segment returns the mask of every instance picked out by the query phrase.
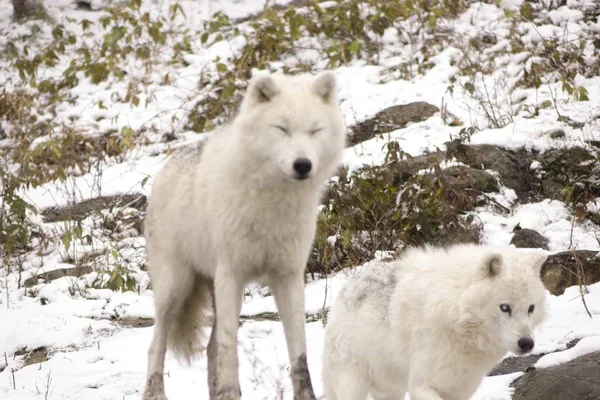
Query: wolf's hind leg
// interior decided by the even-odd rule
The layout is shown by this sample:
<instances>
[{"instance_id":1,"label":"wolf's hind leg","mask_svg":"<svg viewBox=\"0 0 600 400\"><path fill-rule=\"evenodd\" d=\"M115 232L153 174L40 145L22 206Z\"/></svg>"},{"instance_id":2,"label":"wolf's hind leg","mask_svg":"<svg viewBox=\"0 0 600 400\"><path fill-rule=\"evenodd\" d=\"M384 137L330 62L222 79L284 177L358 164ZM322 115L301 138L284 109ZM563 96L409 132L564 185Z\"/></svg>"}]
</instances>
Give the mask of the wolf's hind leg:
<instances>
[{"instance_id":1,"label":"wolf's hind leg","mask_svg":"<svg viewBox=\"0 0 600 400\"><path fill-rule=\"evenodd\" d=\"M194 282L193 272L191 270L187 273L182 270L178 270L178 277L170 276L161 282L153 283L154 291L155 313L155 323L152 341L148 353L148 364L147 371L146 386L144 391L143 400L167 400L164 391L164 364L167 347L167 343L170 329L179 316L186 298L190 295ZM168 264L163 264L160 268L169 268ZM159 278L164 278L163 273Z\"/></svg>"}]
</instances>

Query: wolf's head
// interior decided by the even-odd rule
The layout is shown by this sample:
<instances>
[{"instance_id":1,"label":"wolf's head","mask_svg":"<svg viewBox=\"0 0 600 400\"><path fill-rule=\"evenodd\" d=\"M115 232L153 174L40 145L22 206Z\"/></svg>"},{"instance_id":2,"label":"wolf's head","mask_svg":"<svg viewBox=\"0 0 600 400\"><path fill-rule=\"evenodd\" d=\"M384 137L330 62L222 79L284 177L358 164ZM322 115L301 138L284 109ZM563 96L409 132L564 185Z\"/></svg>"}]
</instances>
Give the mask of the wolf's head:
<instances>
[{"instance_id":1,"label":"wolf's head","mask_svg":"<svg viewBox=\"0 0 600 400\"><path fill-rule=\"evenodd\" d=\"M540 268L547 258L547 253L542 251L524 252L514 249L505 251L490 251L480 255L479 266L474 272L473 282L461 297L461 321L468 331L479 333L484 341L492 341L481 345L488 346L495 344L503 350L518 354L530 353L534 346L534 329L546 316L546 292L540 278Z\"/></svg>"},{"instance_id":2,"label":"wolf's head","mask_svg":"<svg viewBox=\"0 0 600 400\"><path fill-rule=\"evenodd\" d=\"M260 162L260 173L278 176L291 181L323 181L330 177L339 166L345 144L345 126L338 103L335 76L330 72L324 72L316 76L304 75L259 74L251 79L236 121L238 133L254 163Z\"/></svg>"}]
</instances>

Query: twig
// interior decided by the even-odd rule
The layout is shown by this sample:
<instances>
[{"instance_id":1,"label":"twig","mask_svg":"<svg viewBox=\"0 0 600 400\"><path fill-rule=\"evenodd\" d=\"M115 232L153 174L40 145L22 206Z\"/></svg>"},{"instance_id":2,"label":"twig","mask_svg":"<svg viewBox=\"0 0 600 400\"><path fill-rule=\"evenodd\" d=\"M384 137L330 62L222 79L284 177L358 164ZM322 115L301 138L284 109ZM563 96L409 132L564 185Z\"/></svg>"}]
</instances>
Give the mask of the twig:
<instances>
[{"instance_id":1,"label":"twig","mask_svg":"<svg viewBox=\"0 0 600 400\"><path fill-rule=\"evenodd\" d=\"M52 380L51 375L51 370L49 370L47 377L46 385L46 389L45 393L44 400L49 400L52 394L52 392L50 389Z\"/></svg>"},{"instance_id":2,"label":"twig","mask_svg":"<svg viewBox=\"0 0 600 400\"><path fill-rule=\"evenodd\" d=\"M325 327L327 323L326 310L326 306L328 291L328 280L329 274L325 274L325 288L324 299L321 314L322 312L322 323L323 327ZM329 269L329 265L328 264L327 269Z\"/></svg>"},{"instance_id":3,"label":"twig","mask_svg":"<svg viewBox=\"0 0 600 400\"><path fill-rule=\"evenodd\" d=\"M584 269L582 264L576 252L573 252L573 257L578 271L577 275L579 283L579 290L581 295L582 303L589 317L593 319L591 312L590 312L585 299L585 295L584 291L585 283Z\"/></svg>"},{"instance_id":4,"label":"twig","mask_svg":"<svg viewBox=\"0 0 600 400\"><path fill-rule=\"evenodd\" d=\"M511 211L510 209L505 206L501 204L497 201L485 193L481 191L473 188L475 190L476 190L477 194L484 196L486 199L490 201L494 204L508 213L512 212Z\"/></svg>"},{"instance_id":5,"label":"twig","mask_svg":"<svg viewBox=\"0 0 600 400\"><path fill-rule=\"evenodd\" d=\"M576 217L572 216L572 221L570 231L570 243L568 249L571 250L573 246L573 240L574 230L575 218Z\"/></svg>"}]
</instances>

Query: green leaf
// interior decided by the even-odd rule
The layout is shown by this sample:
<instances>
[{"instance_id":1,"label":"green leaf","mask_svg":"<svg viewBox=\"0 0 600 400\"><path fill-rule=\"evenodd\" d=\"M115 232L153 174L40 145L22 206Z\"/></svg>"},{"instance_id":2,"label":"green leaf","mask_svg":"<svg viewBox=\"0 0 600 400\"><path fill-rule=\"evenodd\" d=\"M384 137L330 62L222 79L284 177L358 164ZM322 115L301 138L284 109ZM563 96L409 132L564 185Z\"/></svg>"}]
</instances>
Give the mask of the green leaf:
<instances>
[{"instance_id":1,"label":"green leaf","mask_svg":"<svg viewBox=\"0 0 600 400\"><path fill-rule=\"evenodd\" d=\"M204 32L201 36L201 44L205 44L208 40L209 36L209 33L208 32Z\"/></svg>"},{"instance_id":2,"label":"green leaf","mask_svg":"<svg viewBox=\"0 0 600 400\"><path fill-rule=\"evenodd\" d=\"M82 237L82 227L79 225L73 229L74 234L75 233L75 238L81 239Z\"/></svg>"},{"instance_id":3,"label":"green leaf","mask_svg":"<svg viewBox=\"0 0 600 400\"><path fill-rule=\"evenodd\" d=\"M356 40L354 41L348 45L348 51L352 54L357 54L360 48L360 43Z\"/></svg>"},{"instance_id":4,"label":"green leaf","mask_svg":"<svg viewBox=\"0 0 600 400\"><path fill-rule=\"evenodd\" d=\"M584 87L579 87L578 90L578 101L589 101L589 97L587 89Z\"/></svg>"},{"instance_id":5,"label":"green leaf","mask_svg":"<svg viewBox=\"0 0 600 400\"><path fill-rule=\"evenodd\" d=\"M93 22L86 19L85 19L80 22L80 23L82 27L83 31L87 31L92 24L93 26Z\"/></svg>"},{"instance_id":6,"label":"green leaf","mask_svg":"<svg viewBox=\"0 0 600 400\"><path fill-rule=\"evenodd\" d=\"M62 235L61 240L66 250L69 250L72 238L71 233L72 232L66 232L66 233Z\"/></svg>"},{"instance_id":7,"label":"green leaf","mask_svg":"<svg viewBox=\"0 0 600 400\"><path fill-rule=\"evenodd\" d=\"M522 17L528 21L532 21L534 18L534 11L531 5L532 4L528 2L524 2L520 8L520 12Z\"/></svg>"},{"instance_id":8,"label":"green leaf","mask_svg":"<svg viewBox=\"0 0 600 400\"><path fill-rule=\"evenodd\" d=\"M219 73L224 73L228 71L228 70L227 66L223 63L217 63L216 68Z\"/></svg>"}]
</instances>

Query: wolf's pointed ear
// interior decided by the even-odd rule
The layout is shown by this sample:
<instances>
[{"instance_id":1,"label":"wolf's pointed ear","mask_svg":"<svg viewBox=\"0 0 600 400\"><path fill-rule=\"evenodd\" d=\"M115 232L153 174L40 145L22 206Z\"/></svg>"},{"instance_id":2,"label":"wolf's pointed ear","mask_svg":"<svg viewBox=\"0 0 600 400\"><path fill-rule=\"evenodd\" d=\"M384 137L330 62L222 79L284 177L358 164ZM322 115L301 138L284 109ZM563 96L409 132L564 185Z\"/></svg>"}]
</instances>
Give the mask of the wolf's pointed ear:
<instances>
[{"instance_id":1,"label":"wolf's pointed ear","mask_svg":"<svg viewBox=\"0 0 600 400\"><path fill-rule=\"evenodd\" d=\"M246 96L247 103L252 104L257 104L269 102L273 97L279 93L280 89L271 75L263 74L253 77L250 81Z\"/></svg>"},{"instance_id":2,"label":"wolf's pointed ear","mask_svg":"<svg viewBox=\"0 0 600 400\"><path fill-rule=\"evenodd\" d=\"M326 103L331 103L335 98L337 88L335 75L330 71L326 71L319 74L315 79L312 85L312 91Z\"/></svg>"},{"instance_id":3,"label":"wolf's pointed ear","mask_svg":"<svg viewBox=\"0 0 600 400\"><path fill-rule=\"evenodd\" d=\"M541 251L529 256L531 257L529 262L531 263L535 276L539 276L541 272L541 269L548 257L548 253L545 251Z\"/></svg>"},{"instance_id":4,"label":"wolf's pointed ear","mask_svg":"<svg viewBox=\"0 0 600 400\"><path fill-rule=\"evenodd\" d=\"M482 271L484 277L494 277L498 275L501 271L503 262L503 256L499 253L493 253L486 256L481 267Z\"/></svg>"}]
</instances>

